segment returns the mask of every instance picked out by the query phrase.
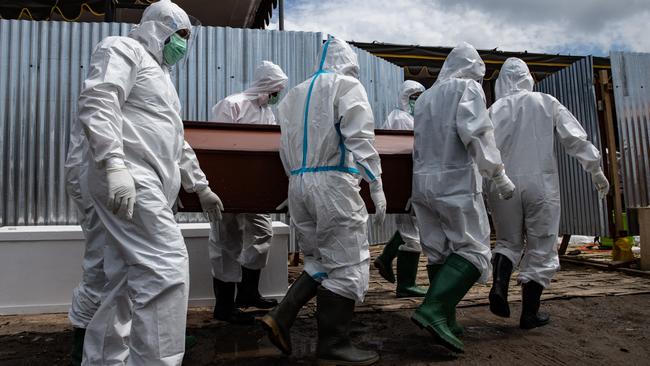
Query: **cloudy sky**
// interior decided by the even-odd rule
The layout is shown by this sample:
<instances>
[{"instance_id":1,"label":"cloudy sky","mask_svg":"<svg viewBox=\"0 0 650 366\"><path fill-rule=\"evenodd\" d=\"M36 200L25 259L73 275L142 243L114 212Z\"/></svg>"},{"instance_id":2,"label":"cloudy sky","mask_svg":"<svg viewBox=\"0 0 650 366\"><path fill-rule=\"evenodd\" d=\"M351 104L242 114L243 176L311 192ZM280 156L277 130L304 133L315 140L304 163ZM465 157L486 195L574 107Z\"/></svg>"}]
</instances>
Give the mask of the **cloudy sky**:
<instances>
[{"instance_id":1,"label":"cloudy sky","mask_svg":"<svg viewBox=\"0 0 650 366\"><path fill-rule=\"evenodd\" d=\"M481 49L497 49L505 51L522 51L550 53L607 55L610 50L621 50L650 52L650 0L285 0L285 30L317 31L334 34L347 40L366 42L380 42L429 46L453 46L462 41L467 41ZM277 28L277 10L275 11L270 28Z\"/></svg>"}]
</instances>

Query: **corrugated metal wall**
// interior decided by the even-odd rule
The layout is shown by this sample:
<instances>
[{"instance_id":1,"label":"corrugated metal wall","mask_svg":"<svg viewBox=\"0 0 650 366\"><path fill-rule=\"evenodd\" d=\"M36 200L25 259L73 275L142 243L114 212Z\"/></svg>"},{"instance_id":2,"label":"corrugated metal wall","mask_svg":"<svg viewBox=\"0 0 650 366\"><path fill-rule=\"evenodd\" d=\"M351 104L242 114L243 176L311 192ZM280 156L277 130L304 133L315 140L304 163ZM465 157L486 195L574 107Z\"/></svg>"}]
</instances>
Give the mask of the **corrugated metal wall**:
<instances>
[{"instance_id":1,"label":"corrugated metal wall","mask_svg":"<svg viewBox=\"0 0 650 366\"><path fill-rule=\"evenodd\" d=\"M77 23L5 20L0 21L0 225L25 225L76 224L75 207L66 195L63 174L63 166L68 144L70 123L76 115L76 103L81 84L84 79L93 47L103 38L110 35L126 35L132 25L117 23ZM207 120L212 105L229 94L243 90L249 83L258 62L265 59L278 63L289 76L289 87L299 84L313 72L322 39L321 33L271 31L209 27L200 27L187 64L180 68L174 76L183 107L183 118L187 120ZM361 80L366 86L379 124L396 105L399 87L403 79L403 69L359 50L361 64Z\"/></svg>"},{"instance_id":2,"label":"corrugated metal wall","mask_svg":"<svg viewBox=\"0 0 650 366\"><path fill-rule=\"evenodd\" d=\"M650 54L644 53L634 53L612 52L610 55L618 126L619 144L621 150L625 200L627 208L650 207Z\"/></svg>"},{"instance_id":3,"label":"corrugated metal wall","mask_svg":"<svg viewBox=\"0 0 650 366\"><path fill-rule=\"evenodd\" d=\"M599 199L596 191L593 186L590 174L583 171L578 161L567 154L561 144L556 141L555 145L560 179L560 186L562 207L560 229L561 233L584 235L607 235L608 231L606 202ZM585 129L589 139L600 151L601 143L593 76L593 62L591 57L587 57L548 77L536 85L536 90L553 95L573 113Z\"/></svg>"}]
</instances>

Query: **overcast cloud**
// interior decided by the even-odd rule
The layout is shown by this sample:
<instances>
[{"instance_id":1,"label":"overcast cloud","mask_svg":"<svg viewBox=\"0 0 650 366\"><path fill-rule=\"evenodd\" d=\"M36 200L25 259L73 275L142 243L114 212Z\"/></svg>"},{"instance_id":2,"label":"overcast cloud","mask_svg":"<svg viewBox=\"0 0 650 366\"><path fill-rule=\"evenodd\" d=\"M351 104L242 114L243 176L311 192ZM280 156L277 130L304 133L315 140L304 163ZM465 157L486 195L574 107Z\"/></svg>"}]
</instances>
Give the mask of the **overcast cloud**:
<instances>
[{"instance_id":1,"label":"overcast cloud","mask_svg":"<svg viewBox=\"0 0 650 366\"><path fill-rule=\"evenodd\" d=\"M317 31L334 34L345 39L363 42L380 42L429 46L453 46L462 41L468 41L478 48L551 53L607 55L610 50L622 50L650 52L650 0L381 0L285 0L285 29L290 30ZM277 28L277 10L272 20L272 28Z\"/></svg>"}]
</instances>

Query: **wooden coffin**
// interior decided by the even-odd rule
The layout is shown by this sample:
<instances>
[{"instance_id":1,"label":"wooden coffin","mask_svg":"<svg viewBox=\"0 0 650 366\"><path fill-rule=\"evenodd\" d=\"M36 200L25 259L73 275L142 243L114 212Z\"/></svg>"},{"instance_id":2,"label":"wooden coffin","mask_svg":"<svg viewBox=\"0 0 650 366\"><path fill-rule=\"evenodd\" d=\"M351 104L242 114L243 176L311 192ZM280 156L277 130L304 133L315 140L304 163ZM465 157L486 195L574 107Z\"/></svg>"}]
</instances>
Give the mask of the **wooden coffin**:
<instances>
[{"instance_id":1,"label":"wooden coffin","mask_svg":"<svg viewBox=\"0 0 650 366\"><path fill-rule=\"evenodd\" d=\"M267 213L278 212L275 208L287 198L288 182L279 156L280 130L279 126L195 122L185 122L185 138L194 150L212 188L222 199L226 212L241 213ZM376 130L376 147L380 153L383 173L382 178L388 205L388 213L403 213L411 191L413 134L409 131ZM202 210L196 195L187 193L181 189L180 198L182 207L178 210L185 212L198 212ZM370 213L374 211L367 184L362 182L362 195Z\"/></svg>"}]
</instances>

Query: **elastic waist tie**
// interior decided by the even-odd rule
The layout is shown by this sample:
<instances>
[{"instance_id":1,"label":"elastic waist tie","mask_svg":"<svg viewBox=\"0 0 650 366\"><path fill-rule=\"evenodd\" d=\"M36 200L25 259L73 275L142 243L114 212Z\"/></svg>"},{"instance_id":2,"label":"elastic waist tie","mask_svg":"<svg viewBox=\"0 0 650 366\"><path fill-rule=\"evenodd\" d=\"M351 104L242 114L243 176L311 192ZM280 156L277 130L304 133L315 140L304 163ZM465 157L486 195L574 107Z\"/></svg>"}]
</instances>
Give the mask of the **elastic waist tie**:
<instances>
[{"instance_id":1,"label":"elastic waist tie","mask_svg":"<svg viewBox=\"0 0 650 366\"><path fill-rule=\"evenodd\" d=\"M338 171L353 174L360 174L359 170L355 168L338 166L321 166L319 167L307 167L298 169L291 171L291 175L300 175L306 173L324 172L329 171Z\"/></svg>"}]
</instances>

